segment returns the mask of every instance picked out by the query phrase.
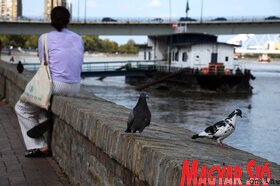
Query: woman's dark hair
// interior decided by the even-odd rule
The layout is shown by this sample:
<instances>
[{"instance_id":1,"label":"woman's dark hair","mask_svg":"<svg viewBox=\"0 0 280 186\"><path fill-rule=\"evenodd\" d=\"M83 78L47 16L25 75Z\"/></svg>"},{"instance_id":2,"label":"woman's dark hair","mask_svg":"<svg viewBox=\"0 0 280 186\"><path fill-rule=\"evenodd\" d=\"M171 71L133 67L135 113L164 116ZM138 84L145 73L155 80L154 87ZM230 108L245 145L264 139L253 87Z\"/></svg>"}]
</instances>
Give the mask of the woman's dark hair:
<instances>
[{"instance_id":1,"label":"woman's dark hair","mask_svg":"<svg viewBox=\"0 0 280 186\"><path fill-rule=\"evenodd\" d=\"M59 31L62 31L63 28L66 28L70 20L70 15L69 11L64 7L62 6L58 6L54 8L53 8L51 12L51 25Z\"/></svg>"}]
</instances>

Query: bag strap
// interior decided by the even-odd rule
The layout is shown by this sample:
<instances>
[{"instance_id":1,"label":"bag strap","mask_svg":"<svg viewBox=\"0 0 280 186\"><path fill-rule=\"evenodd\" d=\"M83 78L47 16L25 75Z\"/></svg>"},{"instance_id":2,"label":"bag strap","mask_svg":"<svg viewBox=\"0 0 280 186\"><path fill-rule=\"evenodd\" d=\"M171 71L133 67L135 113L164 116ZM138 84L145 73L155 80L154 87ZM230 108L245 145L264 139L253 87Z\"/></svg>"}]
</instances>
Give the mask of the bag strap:
<instances>
[{"instance_id":1,"label":"bag strap","mask_svg":"<svg viewBox=\"0 0 280 186\"><path fill-rule=\"evenodd\" d=\"M49 68L48 61L49 63L48 58L48 53L47 38L47 33L46 33L42 35L42 54L43 56L41 65L42 67L42 65L46 67L46 71L49 79L51 80L50 70Z\"/></svg>"},{"instance_id":2,"label":"bag strap","mask_svg":"<svg viewBox=\"0 0 280 186\"><path fill-rule=\"evenodd\" d=\"M42 35L42 51L44 63L45 66L49 65L48 64L48 53L47 38L47 33L46 33Z\"/></svg>"}]
</instances>

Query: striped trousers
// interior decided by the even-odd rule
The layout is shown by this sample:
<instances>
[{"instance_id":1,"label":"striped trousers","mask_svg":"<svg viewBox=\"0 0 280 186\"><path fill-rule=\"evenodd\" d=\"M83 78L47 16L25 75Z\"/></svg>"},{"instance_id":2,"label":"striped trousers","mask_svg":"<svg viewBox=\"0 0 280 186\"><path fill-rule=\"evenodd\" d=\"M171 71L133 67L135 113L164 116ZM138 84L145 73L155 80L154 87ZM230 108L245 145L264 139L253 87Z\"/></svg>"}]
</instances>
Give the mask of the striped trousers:
<instances>
[{"instance_id":1,"label":"striped trousers","mask_svg":"<svg viewBox=\"0 0 280 186\"><path fill-rule=\"evenodd\" d=\"M30 150L36 148L40 148L47 147L47 144L43 136L39 138L31 138L27 135L27 131L29 130L40 123L41 123L49 119L46 110L36 106L26 103L24 103L19 100L16 104L15 107L15 111L17 115L18 119L25 145L27 150ZM80 83L73 83L75 84L61 82L57 81L53 81L52 95L67 96L73 96L78 94L80 90Z\"/></svg>"}]
</instances>

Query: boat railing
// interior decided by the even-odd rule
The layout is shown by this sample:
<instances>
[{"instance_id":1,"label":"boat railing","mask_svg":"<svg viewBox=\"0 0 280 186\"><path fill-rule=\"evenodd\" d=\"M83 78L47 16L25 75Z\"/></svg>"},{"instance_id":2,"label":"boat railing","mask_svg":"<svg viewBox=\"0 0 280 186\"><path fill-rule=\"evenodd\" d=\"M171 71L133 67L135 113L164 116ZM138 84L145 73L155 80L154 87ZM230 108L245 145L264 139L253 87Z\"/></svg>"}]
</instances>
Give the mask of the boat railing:
<instances>
[{"instance_id":1,"label":"boat railing","mask_svg":"<svg viewBox=\"0 0 280 186\"><path fill-rule=\"evenodd\" d=\"M224 67L225 66L211 66L211 68L207 67L203 67L199 66L193 67L195 68L185 67L185 72L185 73L190 74L195 74L208 75L206 74L215 75L242 75L250 72L250 71L239 65L234 65L233 69L229 69ZM156 70L160 72L169 72L173 73L178 72L184 68L184 67L175 67L170 65L165 62L166 63L156 63Z\"/></svg>"}]
</instances>

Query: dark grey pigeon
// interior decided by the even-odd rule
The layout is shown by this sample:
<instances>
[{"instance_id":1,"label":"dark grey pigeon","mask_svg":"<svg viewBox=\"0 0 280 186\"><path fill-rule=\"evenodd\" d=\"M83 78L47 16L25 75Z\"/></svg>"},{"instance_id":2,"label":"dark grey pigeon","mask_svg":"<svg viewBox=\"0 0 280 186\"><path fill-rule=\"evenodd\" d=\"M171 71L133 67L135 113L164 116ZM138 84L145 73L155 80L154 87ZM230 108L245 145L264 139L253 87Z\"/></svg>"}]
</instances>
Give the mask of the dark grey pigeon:
<instances>
[{"instance_id":1,"label":"dark grey pigeon","mask_svg":"<svg viewBox=\"0 0 280 186\"><path fill-rule=\"evenodd\" d=\"M21 62L20 60L17 65L17 69L18 73L22 73L24 69L24 67L22 63Z\"/></svg>"},{"instance_id":2,"label":"dark grey pigeon","mask_svg":"<svg viewBox=\"0 0 280 186\"><path fill-rule=\"evenodd\" d=\"M235 109L230 115L223 120L218 122L215 124L206 128L206 129L198 134L193 135L192 138L192 139L201 138L208 138L217 140L218 143L222 146L223 146L222 140L223 140L233 133L235 129L236 125L236 117L238 116L242 117L242 111L239 109Z\"/></svg>"},{"instance_id":3,"label":"dark grey pigeon","mask_svg":"<svg viewBox=\"0 0 280 186\"><path fill-rule=\"evenodd\" d=\"M141 134L145 127L150 125L151 119L151 113L148 107L146 100L147 96L145 93L141 93L137 103L130 113L129 116L127 123L127 128L125 132L131 133L133 132L134 134L137 130Z\"/></svg>"}]
</instances>

